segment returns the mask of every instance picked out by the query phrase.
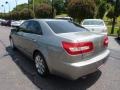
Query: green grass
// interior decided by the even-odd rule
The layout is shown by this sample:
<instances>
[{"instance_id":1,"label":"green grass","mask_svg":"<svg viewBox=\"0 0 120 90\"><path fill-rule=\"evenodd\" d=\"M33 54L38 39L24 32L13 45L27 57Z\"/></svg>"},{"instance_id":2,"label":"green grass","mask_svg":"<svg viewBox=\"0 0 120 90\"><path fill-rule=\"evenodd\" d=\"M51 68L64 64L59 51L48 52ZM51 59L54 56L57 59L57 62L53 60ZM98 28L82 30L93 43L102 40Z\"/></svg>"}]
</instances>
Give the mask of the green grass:
<instances>
[{"instance_id":1,"label":"green grass","mask_svg":"<svg viewBox=\"0 0 120 90\"><path fill-rule=\"evenodd\" d=\"M111 34L112 23L112 19L110 19L106 17L103 18L108 28L108 35L117 36L117 31L119 30L120 24L120 16L119 16L116 21L115 28L114 27L114 32L115 33Z\"/></svg>"}]
</instances>

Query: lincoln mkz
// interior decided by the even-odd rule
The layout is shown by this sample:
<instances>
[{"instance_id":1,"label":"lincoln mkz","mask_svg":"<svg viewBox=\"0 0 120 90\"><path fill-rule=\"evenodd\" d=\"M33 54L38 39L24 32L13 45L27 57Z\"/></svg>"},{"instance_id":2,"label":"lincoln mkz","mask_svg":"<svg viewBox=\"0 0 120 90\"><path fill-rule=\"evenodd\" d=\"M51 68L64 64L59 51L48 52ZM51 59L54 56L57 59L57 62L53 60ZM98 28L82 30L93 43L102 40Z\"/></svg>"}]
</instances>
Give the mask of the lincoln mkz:
<instances>
[{"instance_id":1,"label":"lincoln mkz","mask_svg":"<svg viewBox=\"0 0 120 90\"><path fill-rule=\"evenodd\" d=\"M23 24L16 28L11 29L10 40L11 47L14 49L16 48L19 50L35 62L36 69L41 76L45 76L49 74L53 74L68 78L74 80L86 75L90 74L98 70L99 66L100 67L106 62L110 52L107 48L108 46L108 38L106 35L94 33L89 31L78 24L68 20L50 19L32 19L24 22Z\"/></svg>"}]
</instances>

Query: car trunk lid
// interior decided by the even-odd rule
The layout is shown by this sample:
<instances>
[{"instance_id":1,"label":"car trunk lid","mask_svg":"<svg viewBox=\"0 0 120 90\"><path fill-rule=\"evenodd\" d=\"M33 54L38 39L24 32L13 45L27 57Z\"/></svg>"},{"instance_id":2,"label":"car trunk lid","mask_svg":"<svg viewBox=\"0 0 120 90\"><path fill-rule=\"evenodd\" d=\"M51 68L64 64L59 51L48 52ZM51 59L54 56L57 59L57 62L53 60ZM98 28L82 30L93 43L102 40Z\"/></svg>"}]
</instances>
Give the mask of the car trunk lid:
<instances>
[{"instance_id":1,"label":"car trunk lid","mask_svg":"<svg viewBox=\"0 0 120 90\"><path fill-rule=\"evenodd\" d=\"M92 42L93 44L93 50L90 52L86 53L82 53L82 55L83 59L88 58L94 57L95 56L102 52L106 49L103 44L104 44L104 35L98 34L87 32L79 32L75 33L70 33L58 34L59 36L65 39L70 40L72 40L67 42L79 42L77 43L82 42Z\"/></svg>"}]
</instances>

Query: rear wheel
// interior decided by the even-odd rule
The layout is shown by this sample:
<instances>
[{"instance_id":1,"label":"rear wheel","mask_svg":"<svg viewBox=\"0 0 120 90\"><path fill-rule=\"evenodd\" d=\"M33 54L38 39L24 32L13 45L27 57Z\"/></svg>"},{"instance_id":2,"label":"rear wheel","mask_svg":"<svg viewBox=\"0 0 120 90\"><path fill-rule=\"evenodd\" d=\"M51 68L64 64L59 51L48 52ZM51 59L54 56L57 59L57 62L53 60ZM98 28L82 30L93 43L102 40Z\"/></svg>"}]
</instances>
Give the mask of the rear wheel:
<instances>
[{"instance_id":1,"label":"rear wheel","mask_svg":"<svg viewBox=\"0 0 120 90\"><path fill-rule=\"evenodd\" d=\"M36 68L38 73L42 76L47 76L49 72L47 65L44 58L40 53L36 53L34 57L35 65Z\"/></svg>"}]
</instances>

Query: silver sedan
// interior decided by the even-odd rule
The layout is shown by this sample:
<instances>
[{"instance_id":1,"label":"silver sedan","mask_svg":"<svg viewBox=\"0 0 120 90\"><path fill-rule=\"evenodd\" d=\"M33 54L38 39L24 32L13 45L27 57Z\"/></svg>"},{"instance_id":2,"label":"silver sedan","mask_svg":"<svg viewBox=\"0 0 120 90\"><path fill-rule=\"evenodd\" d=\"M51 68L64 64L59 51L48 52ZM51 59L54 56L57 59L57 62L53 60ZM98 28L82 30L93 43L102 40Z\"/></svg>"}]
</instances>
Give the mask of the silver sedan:
<instances>
[{"instance_id":1,"label":"silver sedan","mask_svg":"<svg viewBox=\"0 0 120 90\"><path fill-rule=\"evenodd\" d=\"M16 48L22 52L31 59L34 60L36 68L38 72L41 76L45 76L49 74L54 74L71 79L75 80L82 76L92 73L98 70L98 68L102 66L105 63L110 52L107 48L108 44L108 37L105 35L100 34L92 33L87 30L79 25L71 21L66 20L46 19L31 19L33 20L28 20L18 27L11 30L10 39L11 46L13 49L17 49Z\"/></svg>"}]
</instances>

